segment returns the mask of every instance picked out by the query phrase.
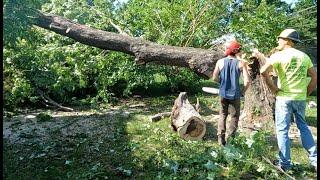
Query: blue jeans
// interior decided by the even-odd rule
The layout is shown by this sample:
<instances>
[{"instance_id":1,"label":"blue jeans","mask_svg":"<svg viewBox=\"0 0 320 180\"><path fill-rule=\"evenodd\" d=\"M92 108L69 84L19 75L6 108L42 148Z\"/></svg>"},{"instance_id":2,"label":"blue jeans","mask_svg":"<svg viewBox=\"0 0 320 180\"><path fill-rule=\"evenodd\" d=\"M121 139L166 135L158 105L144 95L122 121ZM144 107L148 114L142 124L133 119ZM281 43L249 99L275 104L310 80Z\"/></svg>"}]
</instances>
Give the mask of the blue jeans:
<instances>
[{"instance_id":1,"label":"blue jeans","mask_svg":"<svg viewBox=\"0 0 320 180\"><path fill-rule=\"evenodd\" d=\"M317 166L317 149L312 135L305 121L305 114L306 102L304 101L286 100L277 98L275 108L275 119L277 139L279 150L279 161L281 166L285 169L291 168L290 142L288 134L291 120L291 116L294 115L295 117L295 121L300 132L301 141L304 148L309 154L309 159L312 166Z\"/></svg>"}]
</instances>

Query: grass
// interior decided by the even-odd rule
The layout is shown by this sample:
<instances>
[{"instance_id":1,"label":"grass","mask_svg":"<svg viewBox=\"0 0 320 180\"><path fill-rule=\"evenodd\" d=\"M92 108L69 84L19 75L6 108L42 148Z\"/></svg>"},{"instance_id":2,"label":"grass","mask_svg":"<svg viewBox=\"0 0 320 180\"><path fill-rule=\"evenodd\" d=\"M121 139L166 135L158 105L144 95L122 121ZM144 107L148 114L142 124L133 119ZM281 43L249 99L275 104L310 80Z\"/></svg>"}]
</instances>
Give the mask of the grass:
<instances>
[{"instance_id":1,"label":"grass","mask_svg":"<svg viewBox=\"0 0 320 180\"><path fill-rule=\"evenodd\" d=\"M277 171L261 159L261 155L271 159L276 157L277 149L275 142L265 141L269 134L258 134L253 137L254 143L250 149L246 144L247 139L242 136L237 137L225 148L218 146L214 131L216 127L210 122L204 141L183 141L176 133L171 130L169 117L156 122L151 122L148 116L161 112L170 111L176 96L165 96L155 98L132 99L119 103L118 113L106 115L107 109L87 110L91 115L77 115L65 117L57 117L49 118L49 121L39 121L37 125L41 127L45 123L75 122L68 126L48 127L48 139L39 141L41 137L31 131L30 137L20 138L20 143L10 141L4 137L4 168L3 179L10 179L134 179L269 179L286 179L286 176ZM306 152L298 142L294 142L291 149L293 162L299 163L290 174L298 179L305 178L316 179L316 174L309 164ZM188 98L193 105L199 97L202 107L203 117L208 117L212 114L218 114L218 97L213 97L206 94L199 93ZM307 121L313 125L317 117L316 110L307 108ZM130 108L130 104L137 104L145 102L146 107ZM5 122L21 121L21 119L7 118ZM12 127L13 132L18 131L20 125ZM46 113L53 116L53 112ZM85 123L93 123L86 126Z\"/></svg>"}]
</instances>

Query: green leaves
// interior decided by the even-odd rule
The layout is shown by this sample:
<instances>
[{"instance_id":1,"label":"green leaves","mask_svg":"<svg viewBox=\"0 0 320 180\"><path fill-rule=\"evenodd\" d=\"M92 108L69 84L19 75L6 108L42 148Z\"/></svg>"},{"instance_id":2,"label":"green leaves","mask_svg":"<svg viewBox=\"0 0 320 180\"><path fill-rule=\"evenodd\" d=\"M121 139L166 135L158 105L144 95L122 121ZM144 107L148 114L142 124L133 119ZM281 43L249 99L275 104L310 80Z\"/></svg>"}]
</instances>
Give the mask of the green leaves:
<instances>
[{"instance_id":1,"label":"green leaves","mask_svg":"<svg viewBox=\"0 0 320 180\"><path fill-rule=\"evenodd\" d=\"M204 163L205 168L209 170L212 170L217 167L216 166L211 160L207 160L209 161L205 164Z\"/></svg>"},{"instance_id":2,"label":"green leaves","mask_svg":"<svg viewBox=\"0 0 320 180\"><path fill-rule=\"evenodd\" d=\"M120 11L120 15L115 17L118 23L127 30L134 36L143 36L143 38L162 44L181 46L203 47L208 46L207 42L213 37L218 37L220 35L217 23L225 12L223 8L223 2L219 1L206 1L208 2L201 1L187 0L182 3L179 1L139 1L133 0L128 2L128 5Z\"/></svg>"},{"instance_id":3,"label":"green leaves","mask_svg":"<svg viewBox=\"0 0 320 180\"><path fill-rule=\"evenodd\" d=\"M238 149L232 146L227 146L229 145L225 146L223 149L223 152L227 161L230 162L235 161L233 160L238 160L242 158L242 156Z\"/></svg>"}]
</instances>

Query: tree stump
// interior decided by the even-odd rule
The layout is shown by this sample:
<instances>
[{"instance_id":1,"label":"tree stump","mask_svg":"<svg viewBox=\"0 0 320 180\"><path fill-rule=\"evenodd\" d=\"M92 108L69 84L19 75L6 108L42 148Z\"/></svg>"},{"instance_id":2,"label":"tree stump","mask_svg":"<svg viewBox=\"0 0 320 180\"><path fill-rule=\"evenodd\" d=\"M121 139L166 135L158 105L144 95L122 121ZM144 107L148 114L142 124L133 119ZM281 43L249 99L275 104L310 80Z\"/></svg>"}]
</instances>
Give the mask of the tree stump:
<instances>
[{"instance_id":1,"label":"tree stump","mask_svg":"<svg viewBox=\"0 0 320 180\"><path fill-rule=\"evenodd\" d=\"M252 62L249 66L249 73L252 81L250 86L247 90L245 94L245 98L243 114L244 118L243 117L242 127L255 128L255 124L259 124L262 129L273 129L274 111L275 99L275 95L271 92L266 83L261 76L259 71L261 67L265 62L264 57L251 57Z\"/></svg>"},{"instance_id":2,"label":"tree stump","mask_svg":"<svg viewBox=\"0 0 320 180\"><path fill-rule=\"evenodd\" d=\"M187 140L201 140L203 137L206 131L206 125L204 121L201 117L200 115L195 109L189 102L187 98L186 92L181 92L176 100L175 99L174 105L172 109L171 116L171 125L174 131L178 132L179 136L184 139Z\"/></svg>"}]
</instances>

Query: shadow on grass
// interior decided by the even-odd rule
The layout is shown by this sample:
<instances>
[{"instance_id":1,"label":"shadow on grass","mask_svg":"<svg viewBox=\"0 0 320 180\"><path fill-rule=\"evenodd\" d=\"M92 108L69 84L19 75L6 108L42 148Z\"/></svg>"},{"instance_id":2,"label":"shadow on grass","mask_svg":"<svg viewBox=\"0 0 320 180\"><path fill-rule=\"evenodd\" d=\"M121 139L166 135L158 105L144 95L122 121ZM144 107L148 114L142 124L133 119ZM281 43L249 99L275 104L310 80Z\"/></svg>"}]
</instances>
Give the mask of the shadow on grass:
<instances>
[{"instance_id":1,"label":"shadow on grass","mask_svg":"<svg viewBox=\"0 0 320 180\"><path fill-rule=\"evenodd\" d=\"M126 124L129 118L123 114L111 113L101 114L54 117L49 121L43 122L36 121L36 118L21 124L16 127L10 126L6 127L12 132L17 133L4 139L4 149L3 153L4 161L4 168L3 175L4 179L96 179L94 178L102 179L107 177L113 179L121 179L130 176L130 172L126 171L126 162L132 162L129 139L126 132ZM14 140L15 134L19 136Z\"/></svg>"},{"instance_id":2,"label":"shadow on grass","mask_svg":"<svg viewBox=\"0 0 320 180\"><path fill-rule=\"evenodd\" d=\"M206 122L206 128L207 126L206 132L203 138L204 141L217 141L217 127L214 126L212 122Z\"/></svg>"},{"instance_id":3,"label":"shadow on grass","mask_svg":"<svg viewBox=\"0 0 320 180\"><path fill-rule=\"evenodd\" d=\"M91 107L77 107L78 112L70 113L62 113L57 117L48 118L48 121L40 121L36 118L32 118L25 121L25 116L20 116L20 119L15 118L7 118L8 125L3 129L12 133L6 138L4 138L4 171L3 175L4 179L111 179L129 179L133 177L143 177L146 172L142 170L135 174L134 170L139 169L132 156L132 151L136 148L136 144L130 141L132 134L128 134L128 123L137 124L142 127L146 121L137 120L131 117L138 115L148 116L157 113L171 110L175 97L173 96L166 96L155 98L139 98L122 101L119 107L115 106L105 111L98 108L92 110ZM89 115L81 114L81 112L90 110ZM138 129L142 135L145 131ZM145 105L135 106L142 103ZM12 140L16 135L17 139Z\"/></svg>"}]
</instances>

